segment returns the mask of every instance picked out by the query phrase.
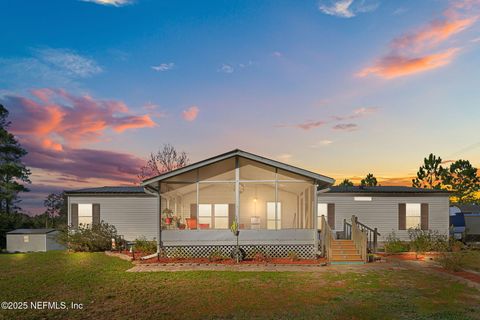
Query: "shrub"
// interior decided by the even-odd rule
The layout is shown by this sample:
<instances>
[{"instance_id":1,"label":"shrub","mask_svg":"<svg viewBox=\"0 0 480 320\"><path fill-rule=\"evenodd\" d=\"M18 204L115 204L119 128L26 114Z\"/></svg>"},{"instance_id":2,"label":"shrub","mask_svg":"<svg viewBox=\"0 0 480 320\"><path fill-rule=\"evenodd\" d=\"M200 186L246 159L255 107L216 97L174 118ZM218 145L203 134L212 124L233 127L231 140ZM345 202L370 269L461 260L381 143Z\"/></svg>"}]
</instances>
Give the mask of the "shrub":
<instances>
[{"instance_id":1,"label":"shrub","mask_svg":"<svg viewBox=\"0 0 480 320\"><path fill-rule=\"evenodd\" d=\"M155 241L151 241L147 240L145 236L143 236L136 239L135 240L135 247L134 245L135 250L141 252L145 254L152 254L156 252L157 250L157 242Z\"/></svg>"},{"instance_id":2,"label":"shrub","mask_svg":"<svg viewBox=\"0 0 480 320\"><path fill-rule=\"evenodd\" d=\"M386 238L385 244L384 245L386 254L387 253L396 253L405 252L409 251L409 244L405 242L400 240L396 235L394 231L392 231Z\"/></svg>"},{"instance_id":3,"label":"shrub","mask_svg":"<svg viewBox=\"0 0 480 320\"><path fill-rule=\"evenodd\" d=\"M111 250L112 248L112 238L117 242L122 240L120 238L117 234L117 229L113 226L103 221L99 224L88 227L81 224L76 230L62 229L58 237L58 241L66 246L70 250L76 251L93 252Z\"/></svg>"},{"instance_id":4,"label":"shrub","mask_svg":"<svg viewBox=\"0 0 480 320\"><path fill-rule=\"evenodd\" d=\"M438 258L437 257L437 262L444 268L450 271L461 271L465 265L465 255L463 252L459 251L455 251L451 252L442 252Z\"/></svg>"},{"instance_id":5,"label":"shrub","mask_svg":"<svg viewBox=\"0 0 480 320\"><path fill-rule=\"evenodd\" d=\"M418 253L422 253L430 251L446 251L448 248L448 244L447 237L438 233L438 231L426 230L422 230L418 228L409 228L408 232L410 240L410 249Z\"/></svg>"}]
</instances>

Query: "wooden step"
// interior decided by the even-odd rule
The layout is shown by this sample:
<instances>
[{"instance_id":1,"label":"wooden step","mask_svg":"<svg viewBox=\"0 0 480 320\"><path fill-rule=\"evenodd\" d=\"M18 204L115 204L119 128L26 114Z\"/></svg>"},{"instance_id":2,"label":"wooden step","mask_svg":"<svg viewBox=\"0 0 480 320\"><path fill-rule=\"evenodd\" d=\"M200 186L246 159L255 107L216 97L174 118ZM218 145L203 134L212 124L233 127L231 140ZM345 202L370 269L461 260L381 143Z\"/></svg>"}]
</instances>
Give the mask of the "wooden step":
<instances>
[{"instance_id":1,"label":"wooden step","mask_svg":"<svg viewBox=\"0 0 480 320\"><path fill-rule=\"evenodd\" d=\"M357 249L355 245L335 245L330 247L332 248L330 249L334 249L349 250L355 250Z\"/></svg>"},{"instance_id":2,"label":"wooden step","mask_svg":"<svg viewBox=\"0 0 480 320\"><path fill-rule=\"evenodd\" d=\"M361 256L358 254L332 254L331 262L332 261L362 261Z\"/></svg>"},{"instance_id":3,"label":"wooden step","mask_svg":"<svg viewBox=\"0 0 480 320\"><path fill-rule=\"evenodd\" d=\"M347 248L342 248L336 249L338 248L332 248L332 253L333 255L350 254L359 254L358 250L356 248L350 249L352 248L345 249Z\"/></svg>"}]
</instances>

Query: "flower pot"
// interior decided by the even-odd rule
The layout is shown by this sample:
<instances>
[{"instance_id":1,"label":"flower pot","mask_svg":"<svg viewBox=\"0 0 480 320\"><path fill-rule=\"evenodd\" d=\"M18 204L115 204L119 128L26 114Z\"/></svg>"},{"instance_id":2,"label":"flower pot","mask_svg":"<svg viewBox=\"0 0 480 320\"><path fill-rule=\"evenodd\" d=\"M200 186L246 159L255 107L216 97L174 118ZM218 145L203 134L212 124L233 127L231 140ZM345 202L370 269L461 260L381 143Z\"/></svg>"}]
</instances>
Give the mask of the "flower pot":
<instances>
[{"instance_id":1,"label":"flower pot","mask_svg":"<svg viewBox=\"0 0 480 320\"><path fill-rule=\"evenodd\" d=\"M186 225L184 224L179 224L178 228L181 230L184 230L186 227Z\"/></svg>"},{"instance_id":2,"label":"flower pot","mask_svg":"<svg viewBox=\"0 0 480 320\"><path fill-rule=\"evenodd\" d=\"M165 223L168 225L170 225L172 221L172 218L167 217L166 219L165 217Z\"/></svg>"}]
</instances>

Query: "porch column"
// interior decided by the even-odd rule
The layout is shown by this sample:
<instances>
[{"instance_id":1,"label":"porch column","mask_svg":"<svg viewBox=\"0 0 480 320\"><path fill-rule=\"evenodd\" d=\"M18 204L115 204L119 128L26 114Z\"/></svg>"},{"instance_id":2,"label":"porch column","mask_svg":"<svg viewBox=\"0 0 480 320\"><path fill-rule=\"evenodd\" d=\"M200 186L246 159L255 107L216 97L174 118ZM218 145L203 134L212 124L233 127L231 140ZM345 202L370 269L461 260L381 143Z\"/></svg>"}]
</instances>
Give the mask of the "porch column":
<instances>
[{"instance_id":1,"label":"porch column","mask_svg":"<svg viewBox=\"0 0 480 320\"><path fill-rule=\"evenodd\" d=\"M313 222L314 230L314 252L317 253L319 244L318 233L318 193L317 195L318 185L316 181L314 186L313 205L313 212L314 218Z\"/></svg>"},{"instance_id":2,"label":"porch column","mask_svg":"<svg viewBox=\"0 0 480 320\"><path fill-rule=\"evenodd\" d=\"M162 183L158 182L158 215L157 234L157 252L160 252L162 247L163 247L162 236L162 208L161 203L162 205L161 196L161 184Z\"/></svg>"},{"instance_id":3,"label":"porch column","mask_svg":"<svg viewBox=\"0 0 480 320\"><path fill-rule=\"evenodd\" d=\"M240 225L239 222L240 222L239 218L240 194L240 187L239 179L240 181L239 162L239 158L235 156L235 218L237 222L238 225Z\"/></svg>"}]
</instances>

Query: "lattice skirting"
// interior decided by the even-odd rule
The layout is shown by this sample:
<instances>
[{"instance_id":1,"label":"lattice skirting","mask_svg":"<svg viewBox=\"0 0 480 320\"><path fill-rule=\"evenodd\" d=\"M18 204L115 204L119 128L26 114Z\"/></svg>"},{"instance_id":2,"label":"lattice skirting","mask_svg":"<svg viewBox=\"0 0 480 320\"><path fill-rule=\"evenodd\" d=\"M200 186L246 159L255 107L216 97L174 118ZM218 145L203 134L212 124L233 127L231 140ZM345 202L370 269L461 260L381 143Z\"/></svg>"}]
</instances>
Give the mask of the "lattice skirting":
<instances>
[{"instance_id":1,"label":"lattice skirting","mask_svg":"<svg viewBox=\"0 0 480 320\"><path fill-rule=\"evenodd\" d=\"M295 252L299 258L308 259L316 258L316 253L314 245L239 245L246 253L247 258L252 258L256 253L260 252L266 256L271 257L288 257L291 252ZM213 252L220 253L226 257L229 257L231 252L236 247L233 245L201 245L197 246L164 246L165 254L169 257L183 258L200 257L209 257Z\"/></svg>"}]
</instances>

